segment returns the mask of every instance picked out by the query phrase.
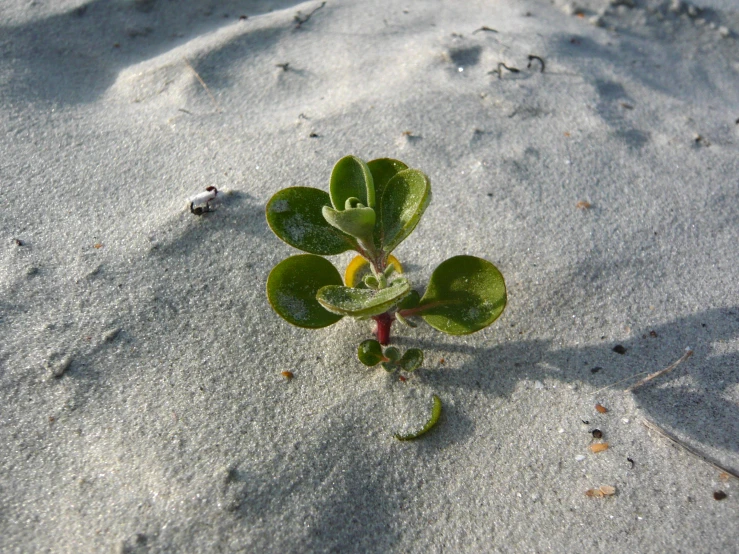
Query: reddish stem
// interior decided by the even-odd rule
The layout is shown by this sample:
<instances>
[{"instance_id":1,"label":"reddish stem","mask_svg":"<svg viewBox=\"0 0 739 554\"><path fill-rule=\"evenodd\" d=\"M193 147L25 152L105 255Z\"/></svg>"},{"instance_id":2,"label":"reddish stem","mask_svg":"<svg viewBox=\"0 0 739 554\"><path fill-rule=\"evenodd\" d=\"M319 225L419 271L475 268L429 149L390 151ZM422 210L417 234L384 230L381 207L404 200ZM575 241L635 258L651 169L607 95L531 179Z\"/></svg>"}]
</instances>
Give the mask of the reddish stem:
<instances>
[{"instance_id":1,"label":"reddish stem","mask_svg":"<svg viewBox=\"0 0 739 554\"><path fill-rule=\"evenodd\" d=\"M391 326L395 318L387 312L373 317L376 323L376 328L375 333L379 343L384 346L389 344L390 340L390 332Z\"/></svg>"}]
</instances>

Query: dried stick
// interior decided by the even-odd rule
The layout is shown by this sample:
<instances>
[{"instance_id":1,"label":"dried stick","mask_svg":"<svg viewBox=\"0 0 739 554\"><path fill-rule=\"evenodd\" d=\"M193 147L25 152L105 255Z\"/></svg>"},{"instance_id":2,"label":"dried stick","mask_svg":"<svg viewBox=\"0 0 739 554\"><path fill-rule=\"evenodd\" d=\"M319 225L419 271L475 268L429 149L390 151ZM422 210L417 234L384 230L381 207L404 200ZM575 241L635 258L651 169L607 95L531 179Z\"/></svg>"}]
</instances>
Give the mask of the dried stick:
<instances>
[{"instance_id":1,"label":"dried stick","mask_svg":"<svg viewBox=\"0 0 739 554\"><path fill-rule=\"evenodd\" d=\"M691 454L717 469L739 479L739 472L733 470L721 465L718 461L692 447L680 440L675 436L655 423L645 418L644 418L642 422L645 427L656 432Z\"/></svg>"},{"instance_id":2,"label":"dried stick","mask_svg":"<svg viewBox=\"0 0 739 554\"><path fill-rule=\"evenodd\" d=\"M671 371L681 363L686 360L693 355L693 350L688 347L685 352L683 356L675 362L666 368L659 371L653 373L636 383L625 389L624 392L630 392L650 381Z\"/></svg>"},{"instance_id":3,"label":"dried stick","mask_svg":"<svg viewBox=\"0 0 739 554\"><path fill-rule=\"evenodd\" d=\"M692 356L693 352L690 348L686 348L686 353L677 361L665 369L658 371L650 375L646 378L631 386L624 390L624 392L629 392L647 382L659 376L672 370L683 361ZM645 371L630 376L610 384L594 392L593 394L597 394L613 386L637 377L649 373Z\"/></svg>"},{"instance_id":4,"label":"dried stick","mask_svg":"<svg viewBox=\"0 0 739 554\"><path fill-rule=\"evenodd\" d=\"M204 89L209 96L211 100L218 112L221 112L222 110L214 96L207 85L195 69L185 57L181 58L187 66L193 73Z\"/></svg>"}]
</instances>

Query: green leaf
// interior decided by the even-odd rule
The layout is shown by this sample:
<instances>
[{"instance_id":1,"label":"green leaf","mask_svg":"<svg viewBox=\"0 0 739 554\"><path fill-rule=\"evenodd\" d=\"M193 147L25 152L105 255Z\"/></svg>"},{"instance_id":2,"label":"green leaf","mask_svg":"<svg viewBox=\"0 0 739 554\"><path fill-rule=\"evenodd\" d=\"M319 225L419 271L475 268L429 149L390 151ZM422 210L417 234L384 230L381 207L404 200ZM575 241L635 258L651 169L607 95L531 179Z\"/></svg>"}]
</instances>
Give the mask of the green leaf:
<instances>
[{"instance_id":1,"label":"green leaf","mask_svg":"<svg viewBox=\"0 0 739 554\"><path fill-rule=\"evenodd\" d=\"M402 371L409 372L414 371L422 365L424 358L423 353L420 349L412 348L405 352L398 362L399 367Z\"/></svg>"},{"instance_id":2,"label":"green leaf","mask_svg":"<svg viewBox=\"0 0 739 554\"><path fill-rule=\"evenodd\" d=\"M398 311L405 310L415 308L419 305L421 297L419 293L415 290L411 290L411 291L398 305Z\"/></svg>"},{"instance_id":3,"label":"green leaf","mask_svg":"<svg viewBox=\"0 0 739 554\"><path fill-rule=\"evenodd\" d=\"M357 317L368 317L384 313L410 292L410 284L405 280L397 280L392 286L379 290L352 288L337 285L325 286L318 291L316 298L321 305L332 313Z\"/></svg>"},{"instance_id":4,"label":"green leaf","mask_svg":"<svg viewBox=\"0 0 739 554\"><path fill-rule=\"evenodd\" d=\"M372 175L375 190L376 200L380 200L387 184L397 173L403 170L408 169L407 165L400 161L387 158L382 158L369 161L367 165Z\"/></svg>"},{"instance_id":5,"label":"green leaf","mask_svg":"<svg viewBox=\"0 0 739 554\"><path fill-rule=\"evenodd\" d=\"M287 258L274 267L267 280L267 295L272 308L282 317L293 325L309 328L321 328L337 322L342 316L325 310L316 299L316 293L324 286L342 284L342 279L337 269L327 259L311 254L303 254Z\"/></svg>"},{"instance_id":6,"label":"green leaf","mask_svg":"<svg viewBox=\"0 0 739 554\"><path fill-rule=\"evenodd\" d=\"M381 365L386 371L391 372L395 371L398 367L398 361L401 356L399 349L392 346L390 346L385 349L384 356L387 361L383 361Z\"/></svg>"},{"instance_id":7,"label":"green leaf","mask_svg":"<svg viewBox=\"0 0 739 554\"><path fill-rule=\"evenodd\" d=\"M421 172L414 169L406 169L396 174L387 184L384 190L380 204L380 242L384 252L389 253L413 231L431 200L431 189L429 179Z\"/></svg>"},{"instance_id":8,"label":"green leaf","mask_svg":"<svg viewBox=\"0 0 739 554\"><path fill-rule=\"evenodd\" d=\"M359 344L358 351L358 357L361 363L367 366L374 366L376 365L385 359L382 350L382 348L379 342L373 339L368 339Z\"/></svg>"},{"instance_id":9,"label":"green leaf","mask_svg":"<svg viewBox=\"0 0 739 554\"><path fill-rule=\"evenodd\" d=\"M486 327L501 315L507 303L506 287L503 276L495 266L486 260L472 256L456 256L445 261L436 268L432 275L427 289L418 307L410 310L402 315L420 315L431 326L443 332L454 335L469 334Z\"/></svg>"},{"instance_id":10,"label":"green leaf","mask_svg":"<svg viewBox=\"0 0 739 554\"><path fill-rule=\"evenodd\" d=\"M385 349L384 355L392 362L396 362L400 359L401 355L399 349L393 346L390 346Z\"/></svg>"},{"instance_id":11,"label":"green leaf","mask_svg":"<svg viewBox=\"0 0 739 554\"><path fill-rule=\"evenodd\" d=\"M375 192L372 175L366 163L362 160L354 156L346 156L338 161L333 168L330 180L330 192L331 204L335 210L340 211L345 210L346 200L353 197L357 198L365 207L374 208L375 204Z\"/></svg>"},{"instance_id":12,"label":"green leaf","mask_svg":"<svg viewBox=\"0 0 739 554\"><path fill-rule=\"evenodd\" d=\"M396 320L405 325L412 328L416 328L418 325L414 322L405 318L399 311L394 314L396 315L395 316Z\"/></svg>"},{"instance_id":13,"label":"green leaf","mask_svg":"<svg viewBox=\"0 0 739 554\"><path fill-rule=\"evenodd\" d=\"M439 420L442 410L442 404L440 398L434 394L433 397L433 404L431 416L422 429L418 432L404 435L396 434L394 435L397 440L404 441L417 439L433 428Z\"/></svg>"},{"instance_id":14,"label":"green leaf","mask_svg":"<svg viewBox=\"0 0 739 554\"><path fill-rule=\"evenodd\" d=\"M336 210L329 206L322 207L322 216L331 226L355 238L371 242L375 225L376 218L375 209L367 207L358 207L346 209L342 211Z\"/></svg>"},{"instance_id":15,"label":"green leaf","mask_svg":"<svg viewBox=\"0 0 739 554\"><path fill-rule=\"evenodd\" d=\"M408 169L407 165L400 161L387 158L382 158L369 161L367 165L372 175L375 192L375 200L376 202L375 209L379 215L380 212L382 195L388 182L399 172L403 170ZM381 225L376 225L374 232L374 243L379 249L381 245Z\"/></svg>"},{"instance_id":16,"label":"green leaf","mask_svg":"<svg viewBox=\"0 0 739 554\"><path fill-rule=\"evenodd\" d=\"M311 187L291 187L279 191L268 201L266 208L266 216L268 224L274 233L285 242L301 250L314 254L327 255L335 255L357 247L355 239L330 225L322 216L322 208L330 204L330 196L325 192Z\"/></svg>"}]
</instances>

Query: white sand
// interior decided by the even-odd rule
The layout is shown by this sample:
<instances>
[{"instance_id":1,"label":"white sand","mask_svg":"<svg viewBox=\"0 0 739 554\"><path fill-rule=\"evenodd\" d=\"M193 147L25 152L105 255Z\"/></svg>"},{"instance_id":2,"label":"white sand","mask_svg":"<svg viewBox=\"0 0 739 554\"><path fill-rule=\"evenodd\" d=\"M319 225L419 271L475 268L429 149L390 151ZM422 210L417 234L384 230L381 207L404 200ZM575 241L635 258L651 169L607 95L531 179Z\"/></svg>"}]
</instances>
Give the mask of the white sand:
<instances>
[{"instance_id":1,"label":"white sand","mask_svg":"<svg viewBox=\"0 0 739 554\"><path fill-rule=\"evenodd\" d=\"M655 0L581 2L579 7L559 1L330 1L297 30L294 15L311 13L321 2L97 1L5 0L0 9L0 552L214 551L461 552L731 552L739 542L739 483L644 429L642 418L649 418L727 466L739 469L739 117L739 9L733 0L700 0L703 11ZM464 253L486 257L501 269L509 285L509 307L493 327L468 337L447 337L427 327L394 329L397 345L423 347L428 362L407 383L356 362L355 346L370 335L367 323L345 320L320 332L293 328L270 311L264 292L267 273L293 250L269 232L262 211L271 194L289 185L326 187L332 163L350 152L363 158L395 157L429 174L435 196L419 228L396 252L419 287L445 258ZM629 382L595 394L598 389L635 373L659 370L681 356L688 345L696 354L671 373L629 395L621 392ZM417 443L399 443L391 434L419 427L436 392L446 407L438 428ZM232 191L215 211L198 218L187 210L186 199L211 185ZM598 455L588 452L593 427L600 427L612 448ZM615 485L613 498L587 498L586 489ZM526 67L530 53L545 59L546 71ZM521 71L489 74L500 61ZM596 401L611 411L598 415Z\"/></svg>"}]
</instances>

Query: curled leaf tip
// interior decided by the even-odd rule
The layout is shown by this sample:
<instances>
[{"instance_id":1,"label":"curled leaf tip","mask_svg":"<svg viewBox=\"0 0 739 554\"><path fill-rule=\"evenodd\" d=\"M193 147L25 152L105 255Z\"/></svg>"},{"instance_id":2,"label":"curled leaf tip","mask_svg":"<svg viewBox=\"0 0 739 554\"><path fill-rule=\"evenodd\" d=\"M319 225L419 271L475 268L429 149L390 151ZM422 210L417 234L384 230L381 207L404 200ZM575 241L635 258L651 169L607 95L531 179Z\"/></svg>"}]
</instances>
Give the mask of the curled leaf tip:
<instances>
[{"instance_id":1,"label":"curled leaf tip","mask_svg":"<svg viewBox=\"0 0 739 554\"><path fill-rule=\"evenodd\" d=\"M438 395L435 394L432 396L433 400L433 404L431 416L422 429L415 433L403 435L397 433L393 436L398 440L403 441L414 440L420 437L432 429L437 423L440 417L442 410L442 403Z\"/></svg>"}]
</instances>

